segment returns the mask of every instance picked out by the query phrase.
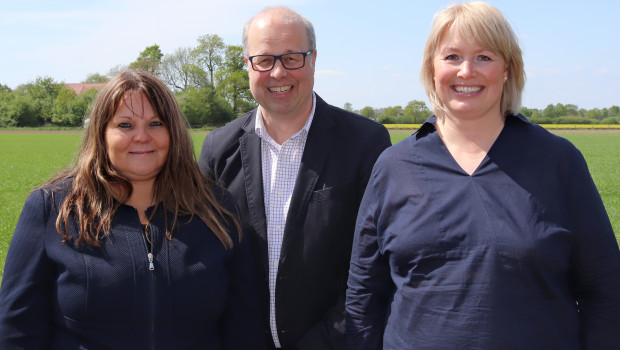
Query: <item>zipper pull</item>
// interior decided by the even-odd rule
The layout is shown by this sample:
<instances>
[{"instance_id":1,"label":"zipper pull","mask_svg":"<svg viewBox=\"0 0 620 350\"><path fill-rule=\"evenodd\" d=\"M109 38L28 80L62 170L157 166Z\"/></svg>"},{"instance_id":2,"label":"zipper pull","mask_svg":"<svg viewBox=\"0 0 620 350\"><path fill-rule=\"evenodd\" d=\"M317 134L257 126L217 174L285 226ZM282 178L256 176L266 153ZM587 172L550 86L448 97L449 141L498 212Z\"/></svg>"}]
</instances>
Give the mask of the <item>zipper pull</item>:
<instances>
[{"instance_id":1,"label":"zipper pull","mask_svg":"<svg viewBox=\"0 0 620 350\"><path fill-rule=\"evenodd\" d=\"M153 254L149 252L147 255L148 256L149 264L149 270L153 271L154 269L153 258Z\"/></svg>"}]
</instances>

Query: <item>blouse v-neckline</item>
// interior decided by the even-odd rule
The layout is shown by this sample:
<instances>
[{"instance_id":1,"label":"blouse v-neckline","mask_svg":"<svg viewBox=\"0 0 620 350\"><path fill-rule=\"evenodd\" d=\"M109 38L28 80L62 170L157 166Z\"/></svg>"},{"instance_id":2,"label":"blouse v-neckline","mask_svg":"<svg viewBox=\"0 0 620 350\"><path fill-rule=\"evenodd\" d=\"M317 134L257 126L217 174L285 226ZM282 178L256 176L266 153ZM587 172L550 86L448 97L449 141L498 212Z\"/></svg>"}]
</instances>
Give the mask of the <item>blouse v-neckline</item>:
<instances>
[{"instance_id":1,"label":"blouse v-neckline","mask_svg":"<svg viewBox=\"0 0 620 350\"><path fill-rule=\"evenodd\" d=\"M478 173L485 163L489 156L489 154L498 142L506 127L505 121L503 125L495 140L494 139L489 148L484 155L476 165L471 173L467 171L450 150L440 133L436 125L434 125L435 129L436 135L443 149L452 162L461 172L470 177L474 176Z\"/></svg>"}]
</instances>

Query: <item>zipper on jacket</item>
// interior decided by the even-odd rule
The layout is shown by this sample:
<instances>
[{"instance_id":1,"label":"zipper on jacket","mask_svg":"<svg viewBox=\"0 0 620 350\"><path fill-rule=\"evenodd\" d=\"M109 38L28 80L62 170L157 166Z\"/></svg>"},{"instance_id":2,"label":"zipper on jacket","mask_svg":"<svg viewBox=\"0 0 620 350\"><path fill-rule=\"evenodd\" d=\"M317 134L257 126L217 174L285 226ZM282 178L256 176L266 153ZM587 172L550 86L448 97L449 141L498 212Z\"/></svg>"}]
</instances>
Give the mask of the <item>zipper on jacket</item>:
<instances>
[{"instance_id":1,"label":"zipper on jacket","mask_svg":"<svg viewBox=\"0 0 620 350\"><path fill-rule=\"evenodd\" d=\"M152 252L148 252L147 256L149 261L149 270L153 271L154 269L153 256Z\"/></svg>"},{"instance_id":2,"label":"zipper on jacket","mask_svg":"<svg viewBox=\"0 0 620 350\"><path fill-rule=\"evenodd\" d=\"M154 271L155 267L154 266L154 259L152 251L153 251L153 237L150 226L150 222L149 224L145 225L144 239L147 250L148 267L150 271ZM149 243L150 240L150 245Z\"/></svg>"},{"instance_id":3,"label":"zipper on jacket","mask_svg":"<svg viewBox=\"0 0 620 350\"><path fill-rule=\"evenodd\" d=\"M149 348L153 350L156 349L155 324L155 274L151 273L148 277L150 282L149 295L150 312L149 329L150 332L149 337ZM148 267L150 271L154 271L154 257L153 253L154 239L153 234L150 223L145 226L145 234L143 237L145 244L146 252L147 250Z\"/></svg>"}]
</instances>

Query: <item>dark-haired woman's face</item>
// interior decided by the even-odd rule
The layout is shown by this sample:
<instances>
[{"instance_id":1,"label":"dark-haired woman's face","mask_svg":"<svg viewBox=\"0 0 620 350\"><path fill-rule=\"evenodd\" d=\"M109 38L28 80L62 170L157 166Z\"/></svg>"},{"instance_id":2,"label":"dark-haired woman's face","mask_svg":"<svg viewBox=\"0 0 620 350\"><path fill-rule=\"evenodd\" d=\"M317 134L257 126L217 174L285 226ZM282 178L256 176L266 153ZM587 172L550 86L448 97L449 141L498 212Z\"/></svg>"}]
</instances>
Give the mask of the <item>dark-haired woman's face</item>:
<instances>
[{"instance_id":1,"label":"dark-haired woman's face","mask_svg":"<svg viewBox=\"0 0 620 350\"><path fill-rule=\"evenodd\" d=\"M170 136L167 128L142 93L127 92L123 97L114 115L108 123L106 127L105 139L108 156L110 161L115 168L132 183L147 181L152 182L162 169L166 161L170 145Z\"/></svg>"}]
</instances>

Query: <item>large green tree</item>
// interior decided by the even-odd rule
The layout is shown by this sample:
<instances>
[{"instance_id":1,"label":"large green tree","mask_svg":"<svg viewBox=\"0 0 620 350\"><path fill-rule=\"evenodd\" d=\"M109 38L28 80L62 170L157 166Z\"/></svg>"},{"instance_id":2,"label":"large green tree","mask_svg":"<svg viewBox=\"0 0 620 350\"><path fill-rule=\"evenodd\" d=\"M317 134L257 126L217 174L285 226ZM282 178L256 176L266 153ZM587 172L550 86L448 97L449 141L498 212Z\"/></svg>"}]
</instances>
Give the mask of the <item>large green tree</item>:
<instances>
[{"instance_id":1,"label":"large green tree","mask_svg":"<svg viewBox=\"0 0 620 350\"><path fill-rule=\"evenodd\" d=\"M377 113L375 109L373 107L369 106L365 106L360 110L360 114L363 116L368 118L372 120L377 120Z\"/></svg>"},{"instance_id":2,"label":"large green tree","mask_svg":"<svg viewBox=\"0 0 620 350\"><path fill-rule=\"evenodd\" d=\"M579 114L579 109L577 105L573 104L567 104L565 105L564 106L564 110L567 116L578 116Z\"/></svg>"},{"instance_id":3,"label":"large green tree","mask_svg":"<svg viewBox=\"0 0 620 350\"><path fill-rule=\"evenodd\" d=\"M592 109L587 111L585 116L590 119L594 119L598 120L603 119L603 115L600 109L596 108L594 108Z\"/></svg>"},{"instance_id":4,"label":"large green tree","mask_svg":"<svg viewBox=\"0 0 620 350\"><path fill-rule=\"evenodd\" d=\"M170 87L175 91L183 91L190 87L208 86L208 80L206 72L200 67L197 56L193 53L191 48L179 48L173 53L164 56L160 68L160 76L166 83Z\"/></svg>"},{"instance_id":5,"label":"large green tree","mask_svg":"<svg viewBox=\"0 0 620 350\"><path fill-rule=\"evenodd\" d=\"M426 121L426 120L432 113L423 101L415 100L411 100L405 107L402 112L402 116L398 119L398 123L402 123L404 124L409 123L413 123L420 124Z\"/></svg>"},{"instance_id":6,"label":"large green tree","mask_svg":"<svg viewBox=\"0 0 620 350\"><path fill-rule=\"evenodd\" d=\"M380 115L378 117L378 122L384 124L393 124L398 122L398 117L401 115L402 111L402 106L389 106L391 107L384 108Z\"/></svg>"},{"instance_id":7,"label":"large green tree","mask_svg":"<svg viewBox=\"0 0 620 350\"><path fill-rule=\"evenodd\" d=\"M215 88L215 75L217 71L222 64L224 59L223 57L226 47L226 46L222 38L216 34L206 34L198 38L198 46L192 51L198 57L198 61L203 69L208 73L210 86Z\"/></svg>"},{"instance_id":8,"label":"large green tree","mask_svg":"<svg viewBox=\"0 0 620 350\"><path fill-rule=\"evenodd\" d=\"M53 106L57 96L64 84L56 82L55 80L50 77L37 77L34 81L18 87L18 90L29 95L35 102L37 104L40 111L40 115L44 123L51 123Z\"/></svg>"},{"instance_id":9,"label":"large green tree","mask_svg":"<svg viewBox=\"0 0 620 350\"><path fill-rule=\"evenodd\" d=\"M550 104L543 110L542 115L545 118L555 118L559 116L556 111L555 106L552 104Z\"/></svg>"},{"instance_id":10,"label":"large green tree","mask_svg":"<svg viewBox=\"0 0 620 350\"><path fill-rule=\"evenodd\" d=\"M567 116L568 114L567 107L560 103L557 103L554 107L554 109L556 117L558 117Z\"/></svg>"},{"instance_id":11,"label":"large green tree","mask_svg":"<svg viewBox=\"0 0 620 350\"><path fill-rule=\"evenodd\" d=\"M53 110L52 123L57 125L76 126L82 125L87 113L88 108L91 102L93 101L97 91L96 89L90 89L78 95L71 89L64 87L62 87L56 99Z\"/></svg>"},{"instance_id":12,"label":"large green tree","mask_svg":"<svg viewBox=\"0 0 620 350\"><path fill-rule=\"evenodd\" d=\"M608 108L602 108L601 110L601 114L602 118L604 118L608 117L608 112L609 112Z\"/></svg>"},{"instance_id":13,"label":"large green tree","mask_svg":"<svg viewBox=\"0 0 620 350\"><path fill-rule=\"evenodd\" d=\"M76 97L77 95L74 90L66 87L62 87L59 92L55 101L54 105L52 109L52 117L51 122L57 125L72 125L70 120L73 119L69 114L69 106Z\"/></svg>"},{"instance_id":14,"label":"large green tree","mask_svg":"<svg viewBox=\"0 0 620 350\"><path fill-rule=\"evenodd\" d=\"M138 69L157 75L159 68L163 55L160 49L159 45L155 44L145 48L139 55L137 59L129 65L129 68L134 69Z\"/></svg>"},{"instance_id":15,"label":"large green tree","mask_svg":"<svg viewBox=\"0 0 620 350\"><path fill-rule=\"evenodd\" d=\"M13 127L36 126L40 125L42 121L40 110L40 106L27 92L16 91L12 93L0 93L0 127Z\"/></svg>"},{"instance_id":16,"label":"large green tree","mask_svg":"<svg viewBox=\"0 0 620 350\"><path fill-rule=\"evenodd\" d=\"M207 87L200 88L191 87L176 95L181 109L186 119L191 127L201 127L208 125L217 126L222 125L231 120L234 119L235 115L226 100L215 92L213 88Z\"/></svg>"},{"instance_id":17,"label":"large green tree","mask_svg":"<svg viewBox=\"0 0 620 350\"><path fill-rule=\"evenodd\" d=\"M218 87L217 91L229 102L235 115L240 115L256 107L257 104L252 95L249 86L249 79L243 56L243 50L241 46L231 45L226 47L223 63L215 78L218 82Z\"/></svg>"},{"instance_id":18,"label":"large green tree","mask_svg":"<svg viewBox=\"0 0 620 350\"><path fill-rule=\"evenodd\" d=\"M9 110L13 101L15 96L11 90L8 86L0 84L0 127L12 127L16 125L16 121L9 115Z\"/></svg>"}]
</instances>

